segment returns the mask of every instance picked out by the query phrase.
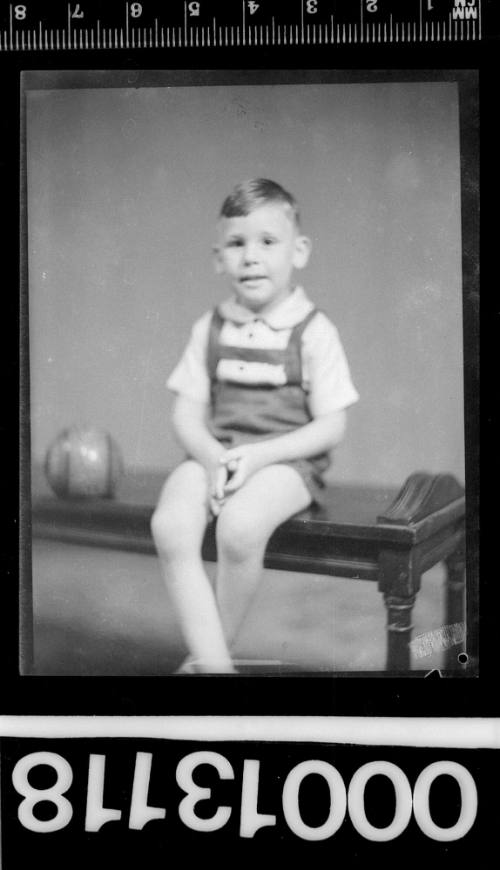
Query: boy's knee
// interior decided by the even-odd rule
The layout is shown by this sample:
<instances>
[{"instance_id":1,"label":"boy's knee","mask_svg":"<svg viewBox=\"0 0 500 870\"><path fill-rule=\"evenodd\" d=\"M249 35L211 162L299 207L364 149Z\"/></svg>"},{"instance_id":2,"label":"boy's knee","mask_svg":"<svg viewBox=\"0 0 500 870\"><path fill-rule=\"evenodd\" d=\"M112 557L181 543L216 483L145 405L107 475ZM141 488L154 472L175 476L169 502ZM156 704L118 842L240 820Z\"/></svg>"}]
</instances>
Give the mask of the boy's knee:
<instances>
[{"instance_id":1,"label":"boy's knee","mask_svg":"<svg viewBox=\"0 0 500 870\"><path fill-rule=\"evenodd\" d=\"M170 507L163 506L157 508L154 512L151 519L151 533L159 554L169 557L174 557L183 553L193 546L193 528L188 515L178 507L174 510Z\"/></svg>"},{"instance_id":2,"label":"boy's knee","mask_svg":"<svg viewBox=\"0 0 500 870\"><path fill-rule=\"evenodd\" d=\"M216 533L218 552L234 562L244 561L257 552L263 552L267 543L267 537L259 527L258 523L253 521L245 511L232 509L229 502L220 515L217 522Z\"/></svg>"}]
</instances>

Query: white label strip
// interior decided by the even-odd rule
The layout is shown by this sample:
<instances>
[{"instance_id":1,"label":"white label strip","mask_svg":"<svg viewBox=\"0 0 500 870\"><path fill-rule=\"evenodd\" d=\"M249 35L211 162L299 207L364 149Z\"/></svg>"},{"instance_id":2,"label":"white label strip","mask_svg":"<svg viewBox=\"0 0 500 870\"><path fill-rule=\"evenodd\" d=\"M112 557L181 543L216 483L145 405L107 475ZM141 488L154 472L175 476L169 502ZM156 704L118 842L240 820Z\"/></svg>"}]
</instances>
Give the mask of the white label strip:
<instances>
[{"instance_id":1,"label":"white label strip","mask_svg":"<svg viewBox=\"0 0 500 870\"><path fill-rule=\"evenodd\" d=\"M500 748L500 719L486 718L416 718L292 716L28 716L0 716L0 736L8 737L53 738L83 738L116 737L165 739L184 741L234 741L293 742L356 745L456 748Z\"/></svg>"}]
</instances>

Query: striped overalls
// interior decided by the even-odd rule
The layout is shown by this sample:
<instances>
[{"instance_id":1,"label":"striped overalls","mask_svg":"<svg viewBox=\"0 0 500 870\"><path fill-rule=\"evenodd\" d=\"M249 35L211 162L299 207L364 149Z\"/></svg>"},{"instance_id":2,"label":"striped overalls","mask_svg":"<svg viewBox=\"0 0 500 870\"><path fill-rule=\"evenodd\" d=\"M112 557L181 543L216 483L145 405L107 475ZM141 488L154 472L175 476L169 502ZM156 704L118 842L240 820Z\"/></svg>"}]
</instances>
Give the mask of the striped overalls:
<instances>
[{"instance_id":1,"label":"striped overalls","mask_svg":"<svg viewBox=\"0 0 500 870\"><path fill-rule=\"evenodd\" d=\"M312 420L306 392L303 386L301 345L303 332L318 310L313 310L299 323L292 328L287 346L283 349L250 348L220 344L220 335L225 320L215 308L210 325L207 355L207 364L211 385L211 411L209 428L213 436L228 448L281 435L300 428ZM307 459L294 460L284 463L295 468L303 479L314 500L318 501L324 484L321 475L331 462L327 453Z\"/></svg>"}]
</instances>

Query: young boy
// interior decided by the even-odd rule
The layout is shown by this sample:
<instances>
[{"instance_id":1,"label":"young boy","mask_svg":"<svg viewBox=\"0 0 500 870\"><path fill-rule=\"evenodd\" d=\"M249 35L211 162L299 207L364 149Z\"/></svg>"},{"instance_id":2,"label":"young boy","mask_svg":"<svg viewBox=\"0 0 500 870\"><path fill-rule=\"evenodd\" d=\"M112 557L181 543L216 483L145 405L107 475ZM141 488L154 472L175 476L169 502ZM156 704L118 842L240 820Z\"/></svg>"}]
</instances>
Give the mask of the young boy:
<instances>
[{"instance_id":1,"label":"young boy","mask_svg":"<svg viewBox=\"0 0 500 870\"><path fill-rule=\"evenodd\" d=\"M238 185L222 204L214 253L216 270L227 278L234 295L195 322L188 346L166 385L177 394L172 418L175 431L187 458L167 479L151 524L164 576L190 653L189 665L183 672L235 673L230 649L259 582L267 541L277 526L321 497L322 473L329 465L329 452L341 441L345 428L346 408L358 399L335 327L293 282L294 270L306 267L312 243L301 231L296 200L278 184L266 179L255 179ZM201 545L210 513L217 518L216 535L218 555L215 595L201 560Z\"/></svg>"}]
</instances>

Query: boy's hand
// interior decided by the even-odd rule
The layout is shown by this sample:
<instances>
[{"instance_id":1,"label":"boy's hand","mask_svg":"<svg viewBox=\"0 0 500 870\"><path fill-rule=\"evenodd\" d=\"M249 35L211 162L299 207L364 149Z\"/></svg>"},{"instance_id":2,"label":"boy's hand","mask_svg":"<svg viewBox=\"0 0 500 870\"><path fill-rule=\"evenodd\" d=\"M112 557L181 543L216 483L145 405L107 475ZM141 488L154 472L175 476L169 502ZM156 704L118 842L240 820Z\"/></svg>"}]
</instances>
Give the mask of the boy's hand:
<instances>
[{"instance_id":1,"label":"boy's hand","mask_svg":"<svg viewBox=\"0 0 500 870\"><path fill-rule=\"evenodd\" d=\"M246 480L258 470L267 464L265 459L264 452L260 443L242 445L226 451L225 455L221 458L220 462L227 470L231 475L225 484L224 489L224 494L229 494L234 492L241 487Z\"/></svg>"},{"instance_id":2,"label":"boy's hand","mask_svg":"<svg viewBox=\"0 0 500 870\"><path fill-rule=\"evenodd\" d=\"M229 472L227 467L223 462L222 457L220 463L207 469L208 481L208 487L209 507L211 512L214 517L218 516L225 500L225 487L228 477Z\"/></svg>"}]
</instances>

